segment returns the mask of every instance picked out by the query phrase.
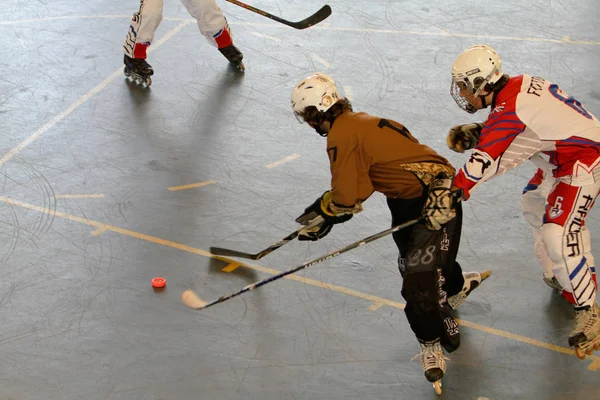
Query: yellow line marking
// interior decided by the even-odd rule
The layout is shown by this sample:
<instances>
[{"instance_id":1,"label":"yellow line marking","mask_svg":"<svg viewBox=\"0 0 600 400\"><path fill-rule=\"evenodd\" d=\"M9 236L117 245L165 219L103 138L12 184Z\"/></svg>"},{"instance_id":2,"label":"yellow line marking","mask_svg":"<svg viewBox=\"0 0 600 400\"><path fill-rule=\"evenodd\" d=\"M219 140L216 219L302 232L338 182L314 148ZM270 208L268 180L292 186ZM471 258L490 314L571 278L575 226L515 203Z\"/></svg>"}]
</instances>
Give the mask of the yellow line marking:
<instances>
[{"instance_id":1,"label":"yellow line marking","mask_svg":"<svg viewBox=\"0 0 600 400\"><path fill-rule=\"evenodd\" d=\"M55 125L61 121L83 104L89 99L103 90L107 87L109 83L119 76L123 76L123 67L121 66L108 77L88 92L72 103L64 110L52 118L36 131L3 156L0 160L0 167L29 145L38 139ZM154 51L177 33L182 30L184 26L192 21L183 21L150 47L149 51Z\"/></svg>"},{"instance_id":2,"label":"yellow line marking","mask_svg":"<svg viewBox=\"0 0 600 400\"><path fill-rule=\"evenodd\" d=\"M91 235L96 236L98 236L107 230L104 226L100 228L91 232Z\"/></svg>"},{"instance_id":3,"label":"yellow line marking","mask_svg":"<svg viewBox=\"0 0 600 400\"><path fill-rule=\"evenodd\" d=\"M383 304L379 302L374 302L370 307L369 305L368 310L372 311L376 311L383 306Z\"/></svg>"},{"instance_id":4,"label":"yellow line marking","mask_svg":"<svg viewBox=\"0 0 600 400\"><path fill-rule=\"evenodd\" d=\"M273 168L298 158L301 157L297 154L293 154L281 160L280 160L267 165L266 164L266 168Z\"/></svg>"},{"instance_id":5,"label":"yellow line marking","mask_svg":"<svg viewBox=\"0 0 600 400\"><path fill-rule=\"evenodd\" d=\"M37 206L17 200L5 197L0 197L0 201L16 206L92 226L139 239L196 254L228 262L232 262L227 258L213 255L210 252L175 242L106 224L54 210ZM405 304L354 290L348 288L295 275L288 275L283 278L318 287L366 300L374 304L370 307L386 305L398 309L404 309ZM575 350L547 343L523 336L514 334L461 319L456 319L460 325L498 336L517 341L541 348L569 355L575 355ZM281 271L256 265L246 264L240 264L240 266L273 275L281 273ZM591 362L587 369L593 371L600 369L600 356L592 355L585 358Z\"/></svg>"},{"instance_id":6,"label":"yellow line marking","mask_svg":"<svg viewBox=\"0 0 600 400\"><path fill-rule=\"evenodd\" d=\"M228 272L228 273L233 271L237 269L241 265L238 263L232 262L224 268L221 270L224 272Z\"/></svg>"},{"instance_id":7,"label":"yellow line marking","mask_svg":"<svg viewBox=\"0 0 600 400\"><path fill-rule=\"evenodd\" d=\"M519 41L540 42L564 44L583 45L600 46L600 41L593 41L573 40L567 36L558 39L534 37L494 36L471 34L467 34L453 33L447 30L434 32L411 31L388 29L354 28L334 27L329 26L329 20L310 28L313 30L318 29L324 30L363 33L377 33L401 35L450 37L457 38L463 38L504 40ZM76 19L130 19L132 15L94 15L90 16L63 16L47 17L8 21L0 21L0 26L5 25L36 23L46 21ZM232 21L228 25L239 26L246 26L254 28L274 28L289 29L280 24L266 23L237 22ZM163 20L175 21L185 23L196 22L195 19L189 18L167 17L163 17Z\"/></svg>"},{"instance_id":8,"label":"yellow line marking","mask_svg":"<svg viewBox=\"0 0 600 400\"><path fill-rule=\"evenodd\" d=\"M176 191L194 188L201 187L212 184L216 182L211 180L212 181L207 181L198 183L190 184L179 186L169 187L168 190L171 191Z\"/></svg>"},{"instance_id":9,"label":"yellow line marking","mask_svg":"<svg viewBox=\"0 0 600 400\"><path fill-rule=\"evenodd\" d=\"M97 198L105 198L104 194L56 194L54 197L57 199L83 199L92 198L90 199Z\"/></svg>"}]
</instances>

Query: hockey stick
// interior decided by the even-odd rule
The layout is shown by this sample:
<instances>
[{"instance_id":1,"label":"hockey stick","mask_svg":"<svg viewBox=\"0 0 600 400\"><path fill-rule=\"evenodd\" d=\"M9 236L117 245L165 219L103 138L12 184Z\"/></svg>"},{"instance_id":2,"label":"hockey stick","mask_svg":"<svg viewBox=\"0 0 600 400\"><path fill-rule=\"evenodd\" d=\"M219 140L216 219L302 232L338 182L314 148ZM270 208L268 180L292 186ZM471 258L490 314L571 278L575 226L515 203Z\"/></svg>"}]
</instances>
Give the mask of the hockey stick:
<instances>
[{"instance_id":1,"label":"hockey stick","mask_svg":"<svg viewBox=\"0 0 600 400\"><path fill-rule=\"evenodd\" d=\"M210 252L215 255L244 258L254 260L258 260L274 251L293 240L301 233L306 230L313 228L320 224L323 220L321 216L318 216L311 221L308 225L304 226L265 249L255 254L242 252L235 250L217 247L210 247Z\"/></svg>"},{"instance_id":2,"label":"hockey stick","mask_svg":"<svg viewBox=\"0 0 600 400\"><path fill-rule=\"evenodd\" d=\"M223 296L209 302L204 301L192 290L187 290L183 292L181 297L184 304L190 308L195 309L204 309L213 305L223 302L264 285L282 278L286 276L310 267L321 262L325 261L356 248L410 226L420 221L424 218L421 217L396 226L373 235L327 254L286 271L246 286L240 290L229 295Z\"/></svg>"},{"instance_id":3,"label":"hockey stick","mask_svg":"<svg viewBox=\"0 0 600 400\"><path fill-rule=\"evenodd\" d=\"M266 12L256 8L237 0L226 0L226 1L239 6L268 18L286 25L299 30L305 29L314 25L322 21L331 15L332 11L329 5L324 6L312 15L303 20L296 22L288 21Z\"/></svg>"}]
</instances>

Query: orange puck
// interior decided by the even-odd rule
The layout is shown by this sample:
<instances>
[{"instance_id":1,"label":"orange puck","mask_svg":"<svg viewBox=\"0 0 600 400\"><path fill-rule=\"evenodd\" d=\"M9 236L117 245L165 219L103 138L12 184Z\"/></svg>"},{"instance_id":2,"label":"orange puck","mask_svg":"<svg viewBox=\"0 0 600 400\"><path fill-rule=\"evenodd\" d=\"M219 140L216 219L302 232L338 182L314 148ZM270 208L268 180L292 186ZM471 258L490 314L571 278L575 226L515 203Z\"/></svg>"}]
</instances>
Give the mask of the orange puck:
<instances>
[{"instance_id":1,"label":"orange puck","mask_svg":"<svg viewBox=\"0 0 600 400\"><path fill-rule=\"evenodd\" d=\"M161 277L156 277L152 279L152 286L155 288L162 288L166 286L166 279Z\"/></svg>"}]
</instances>

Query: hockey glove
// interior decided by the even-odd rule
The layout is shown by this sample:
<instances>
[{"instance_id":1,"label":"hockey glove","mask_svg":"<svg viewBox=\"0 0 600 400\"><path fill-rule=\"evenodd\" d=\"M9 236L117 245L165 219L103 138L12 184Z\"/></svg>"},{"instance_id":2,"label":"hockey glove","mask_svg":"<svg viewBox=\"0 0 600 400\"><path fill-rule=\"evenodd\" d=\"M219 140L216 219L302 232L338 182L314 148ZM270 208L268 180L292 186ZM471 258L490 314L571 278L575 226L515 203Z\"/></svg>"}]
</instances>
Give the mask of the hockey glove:
<instances>
[{"instance_id":1,"label":"hockey glove","mask_svg":"<svg viewBox=\"0 0 600 400\"><path fill-rule=\"evenodd\" d=\"M468 124L458 125L451 128L448 133L447 140L448 147L454 151L461 153L466 150L474 148L478 143L481 132L484 125L481 123L472 123Z\"/></svg>"},{"instance_id":2,"label":"hockey glove","mask_svg":"<svg viewBox=\"0 0 600 400\"><path fill-rule=\"evenodd\" d=\"M330 209L331 199L331 191L326 191L323 195L318 198L315 202L305 209L304 213L295 220L302 225L308 225L312 220L318 216L323 217L323 222L310 230L305 230L300 233L298 237L299 241L316 241L326 236L331 230L334 224L345 222L352 218L353 213L333 214Z\"/></svg>"},{"instance_id":3,"label":"hockey glove","mask_svg":"<svg viewBox=\"0 0 600 400\"><path fill-rule=\"evenodd\" d=\"M429 187L428 196L423 209L423 214L427 227L431 230L440 230L442 226L451 220L456 216L455 206L457 202L457 195L451 191L453 179L444 173L439 173Z\"/></svg>"}]
</instances>

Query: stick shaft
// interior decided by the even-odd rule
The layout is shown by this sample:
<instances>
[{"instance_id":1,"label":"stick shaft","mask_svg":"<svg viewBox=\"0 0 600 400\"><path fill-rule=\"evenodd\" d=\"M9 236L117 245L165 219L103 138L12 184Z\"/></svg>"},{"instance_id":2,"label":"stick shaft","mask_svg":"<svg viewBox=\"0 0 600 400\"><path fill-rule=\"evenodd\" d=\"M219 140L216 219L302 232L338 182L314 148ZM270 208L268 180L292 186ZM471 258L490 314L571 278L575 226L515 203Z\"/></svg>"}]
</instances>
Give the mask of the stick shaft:
<instances>
[{"instance_id":1,"label":"stick shaft","mask_svg":"<svg viewBox=\"0 0 600 400\"><path fill-rule=\"evenodd\" d=\"M309 224L298 229L274 244L255 254L243 252L231 249L216 247L210 247L210 252L215 255L234 257L245 258L254 260L258 260L278 249L296 238L301 232L315 227L323 222L323 218L319 216L312 220Z\"/></svg>"},{"instance_id":2,"label":"stick shaft","mask_svg":"<svg viewBox=\"0 0 600 400\"><path fill-rule=\"evenodd\" d=\"M197 309L203 309L219 303L223 302L247 292L294 273L335 257L339 255L366 244L413 225L420 221L423 218L421 217L396 226L373 235L358 241L320 257L296 267L278 274L246 286L240 290L231 294L224 296L209 302Z\"/></svg>"}]
</instances>

